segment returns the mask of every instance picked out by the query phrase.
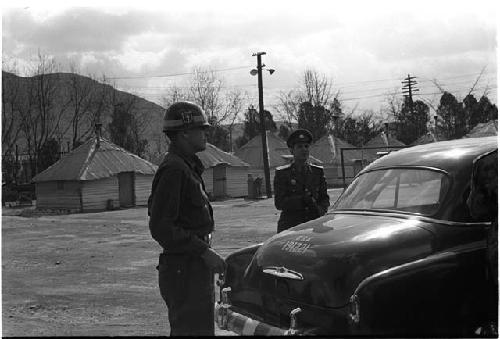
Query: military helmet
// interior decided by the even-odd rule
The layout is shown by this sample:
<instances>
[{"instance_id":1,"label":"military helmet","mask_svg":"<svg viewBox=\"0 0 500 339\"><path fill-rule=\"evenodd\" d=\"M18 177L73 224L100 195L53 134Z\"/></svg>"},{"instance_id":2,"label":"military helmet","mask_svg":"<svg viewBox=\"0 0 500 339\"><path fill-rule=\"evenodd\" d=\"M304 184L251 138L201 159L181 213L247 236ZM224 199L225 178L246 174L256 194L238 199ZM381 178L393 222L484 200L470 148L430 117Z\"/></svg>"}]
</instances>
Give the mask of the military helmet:
<instances>
[{"instance_id":1,"label":"military helmet","mask_svg":"<svg viewBox=\"0 0 500 339\"><path fill-rule=\"evenodd\" d=\"M167 108L165 113L163 127L163 132L172 131L178 131L200 127L208 127L210 125L202 108L194 103L186 101L180 101L174 103Z\"/></svg>"},{"instance_id":2,"label":"military helmet","mask_svg":"<svg viewBox=\"0 0 500 339\"><path fill-rule=\"evenodd\" d=\"M291 133L287 140L287 146L292 149L295 143L300 142L311 144L313 139L311 132L306 129L298 129Z\"/></svg>"}]
</instances>

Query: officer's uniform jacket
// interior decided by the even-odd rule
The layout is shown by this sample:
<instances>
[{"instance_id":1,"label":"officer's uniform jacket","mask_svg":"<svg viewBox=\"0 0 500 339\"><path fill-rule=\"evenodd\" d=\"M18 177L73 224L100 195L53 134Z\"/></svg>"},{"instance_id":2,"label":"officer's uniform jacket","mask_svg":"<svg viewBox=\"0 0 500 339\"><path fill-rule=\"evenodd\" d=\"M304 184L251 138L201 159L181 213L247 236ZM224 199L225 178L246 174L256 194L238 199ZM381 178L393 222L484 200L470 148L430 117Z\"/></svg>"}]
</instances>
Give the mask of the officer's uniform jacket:
<instances>
[{"instance_id":1,"label":"officer's uniform jacket","mask_svg":"<svg viewBox=\"0 0 500 339\"><path fill-rule=\"evenodd\" d=\"M330 204L324 172L321 166L310 164L305 164L305 169L303 173L299 172L294 163L276 168L274 180L274 202L277 209L282 211L278 223L278 232L289 228L304 222L317 218L325 214ZM312 195L312 199L306 197Z\"/></svg>"},{"instance_id":2,"label":"officer's uniform jacket","mask_svg":"<svg viewBox=\"0 0 500 339\"><path fill-rule=\"evenodd\" d=\"M158 169L153 180L151 194L148 201L149 226L152 236L163 248L165 254L185 254L200 255L209 247L208 236L214 229L213 211L206 193L202 177L203 165L197 156L186 157L172 144L167 154Z\"/></svg>"}]
</instances>

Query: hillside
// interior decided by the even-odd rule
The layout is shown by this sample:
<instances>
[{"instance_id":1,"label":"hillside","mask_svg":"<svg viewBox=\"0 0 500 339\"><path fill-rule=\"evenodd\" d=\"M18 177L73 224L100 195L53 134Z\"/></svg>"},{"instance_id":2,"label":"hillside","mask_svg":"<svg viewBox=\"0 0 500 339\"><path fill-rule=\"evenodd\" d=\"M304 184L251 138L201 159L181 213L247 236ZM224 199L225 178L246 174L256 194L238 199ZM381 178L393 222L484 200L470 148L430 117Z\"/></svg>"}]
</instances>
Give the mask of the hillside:
<instances>
[{"instance_id":1,"label":"hillside","mask_svg":"<svg viewBox=\"0 0 500 339\"><path fill-rule=\"evenodd\" d=\"M102 134L105 138L109 138L109 126L114 105L122 104L128 107L138 122L141 136L149 142L146 157L152 160L165 152L166 144L161 129L164 109L158 105L135 95L118 90L107 84L103 84L88 77L70 73L54 73L43 75L43 82L45 88L46 106L49 113L56 117L48 121L54 125L56 121L58 127L54 129L51 136L59 140L64 151L72 147L74 133L80 142L84 142L94 135L93 128L95 115L99 114L102 125ZM41 80L40 76L34 77L21 77L2 71L2 78L2 108L3 121L12 122L2 125L2 145L4 150L9 148L9 140L12 144L15 133L20 127L20 115L27 116L31 113L32 119L36 118L36 98L40 88ZM21 132L14 144L18 145L20 154L26 152L27 138ZM80 109L78 129L75 133L72 123L73 115ZM60 120L54 119L60 116Z\"/></svg>"},{"instance_id":2,"label":"hillside","mask_svg":"<svg viewBox=\"0 0 500 339\"><path fill-rule=\"evenodd\" d=\"M118 90L108 84L102 83L88 77L72 73L56 73L33 77L20 77L2 70L2 104L3 125L2 130L2 145L4 153L8 150L13 152L17 144L20 155L27 152L27 144L34 141L26 139L22 131L16 135L20 128L20 116L31 116L32 121L38 118L35 107L37 103L36 97L41 83L45 85L48 112L55 117L50 122L58 121L58 127L52 131L50 136L60 141L62 151L72 150L74 135L81 144L94 136L94 130L95 116L99 115L102 126L102 135L109 140L109 124L112 119L113 107L120 104L130 107L130 111L138 121L141 138L146 139L148 143L145 158L155 163L159 163L167 149L167 143L161 129L163 122L164 108L154 103L130 93ZM240 122L233 126L232 136L233 142L243 135L244 124ZM72 122L75 115L79 111L78 129L74 129ZM276 121L278 128L284 122ZM28 135L35 135L34 130ZM56 119L61 114L60 120Z\"/></svg>"}]
</instances>

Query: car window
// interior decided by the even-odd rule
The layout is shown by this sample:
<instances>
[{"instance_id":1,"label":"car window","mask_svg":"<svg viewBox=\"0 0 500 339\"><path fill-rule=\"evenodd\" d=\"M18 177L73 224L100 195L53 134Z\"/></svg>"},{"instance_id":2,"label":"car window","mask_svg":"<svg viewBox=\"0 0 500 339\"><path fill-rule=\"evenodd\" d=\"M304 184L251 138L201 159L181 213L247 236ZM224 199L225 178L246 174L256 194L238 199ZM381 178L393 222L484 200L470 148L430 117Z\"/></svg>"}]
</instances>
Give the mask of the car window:
<instances>
[{"instance_id":1,"label":"car window","mask_svg":"<svg viewBox=\"0 0 500 339\"><path fill-rule=\"evenodd\" d=\"M447 191L448 185L448 179L446 175L440 172L424 169L385 169L365 173L356 179L349 187L337 203L336 209L364 209L375 210L379 209L403 211L417 213L425 215L432 215L439 209L439 205Z\"/></svg>"}]
</instances>

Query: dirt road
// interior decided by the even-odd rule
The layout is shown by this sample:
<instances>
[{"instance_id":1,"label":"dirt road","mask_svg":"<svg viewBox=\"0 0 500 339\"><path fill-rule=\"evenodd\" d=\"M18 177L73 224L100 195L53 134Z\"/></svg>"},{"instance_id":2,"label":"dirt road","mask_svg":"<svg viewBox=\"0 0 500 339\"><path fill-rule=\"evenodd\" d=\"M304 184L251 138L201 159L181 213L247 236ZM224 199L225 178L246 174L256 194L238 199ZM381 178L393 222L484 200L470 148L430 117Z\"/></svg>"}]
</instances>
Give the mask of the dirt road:
<instances>
[{"instance_id":1,"label":"dirt road","mask_svg":"<svg viewBox=\"0 0 500 339\"><path fill-rule=\"evenodd\" d=\"M30 218L8 215L10 211L2 210L2 336L158 336L167 335L169 331L166 307L161 299L157 286L157 272L155 268L160 247L150 236L147 224L147 213L145 207L107 212L37 217ZM216 225L213 241L214 248L225 256L237 249L264 241L275 233L276 223L279 215L271 199L252 201L235 199L213 203ZM329 190L332 200L339 194L340 190ZM219 330L216 335L224 335L229 333Z\"/></svg>"}]
</instances>

